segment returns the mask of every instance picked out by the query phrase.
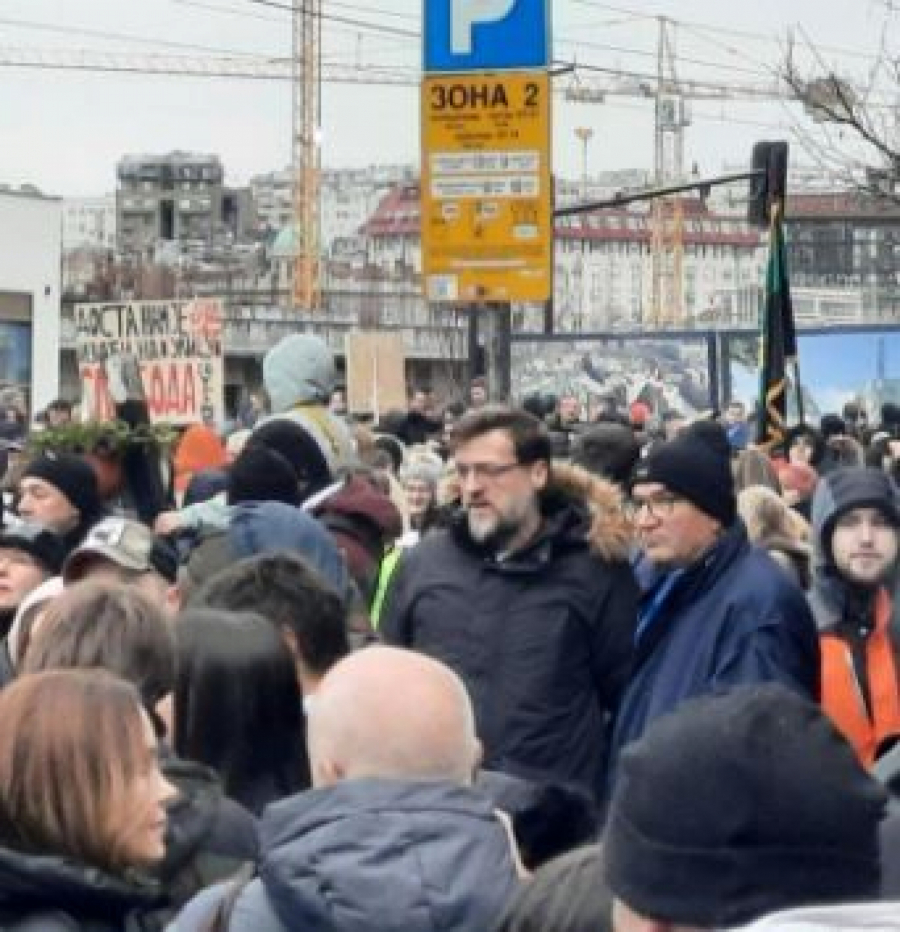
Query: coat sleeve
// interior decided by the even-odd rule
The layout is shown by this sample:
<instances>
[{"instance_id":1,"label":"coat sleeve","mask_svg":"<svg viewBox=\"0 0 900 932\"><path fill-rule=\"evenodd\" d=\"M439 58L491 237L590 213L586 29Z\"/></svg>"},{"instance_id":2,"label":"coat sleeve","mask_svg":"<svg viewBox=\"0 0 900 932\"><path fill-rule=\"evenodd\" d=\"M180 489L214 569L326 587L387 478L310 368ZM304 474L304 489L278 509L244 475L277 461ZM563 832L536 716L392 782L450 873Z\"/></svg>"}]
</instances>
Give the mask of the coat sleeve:
<instances>
[{"instance_id":1,"label":"coat sleeve","mask_svg":"<svg viewBox=\"0 0 900 932\"><path fill-rule=\"evenodd\" d=\"M596 689L604 708L611 713L615 712L630 677L632 668L639 597L639 591L631 566L625 561L609 565L610 582L605 597L598 602L592 622L592 650L593 672Z\"/></svg>"},{"instance_id":2,"label":"coat sleeve","mask_svg":"<svg viewBox=\"0 0 900 932\"><path fill-rule=\"evenodd\" d=\"M416 560L413 553L409 552L403 555L391 576L383 598L378 625L378 634L381 640L390 645L405 647L413 647L412 613L413 593Z\"/></svg>"},{"instance_id":3,"label":"coat sleeve","mask_svg":"<svg viewBox=\"0 0 900 932\"><path fill-rule=\"evenodd\" d=\"M816 701L819 699L821 662L818 638L813 620L802 600L798 600L789 617L783 614L774 616L735 639L730 650L725 651L713 684L714 689L727 689L734 686L775 682L780 683Z\"/></svg>"}]
</instances>

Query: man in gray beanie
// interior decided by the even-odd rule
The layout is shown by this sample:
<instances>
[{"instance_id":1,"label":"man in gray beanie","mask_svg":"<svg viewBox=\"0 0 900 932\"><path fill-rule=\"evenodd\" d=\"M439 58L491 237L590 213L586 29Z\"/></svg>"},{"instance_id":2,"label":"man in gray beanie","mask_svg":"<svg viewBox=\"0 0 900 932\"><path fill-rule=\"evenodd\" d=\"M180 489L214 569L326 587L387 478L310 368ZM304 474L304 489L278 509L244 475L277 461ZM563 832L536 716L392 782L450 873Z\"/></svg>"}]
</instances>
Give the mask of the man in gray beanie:
<instances>
[{"instance_id":1,"label":"man in gray beanie","mask_svg":"<svg viewBox=\"0 0 900 932\"><path fill-rule=\"evenodd\" d=\"M795 907L867 901L878 898L880 881L879 826L887 806L887 794L859 763L852 750L814 703L777 684L735 689L727 695L696 700L653 724L643 738L624 752L603 841L604 877L614 897L615 932L671 932L683 930L729 929L775 911Z\"/></svg>"},{"instance_id":2,"label":"man in gray beanie","mask_svg":"<svg viewBox=\"0 0 900 932\"><path fill-rule=\"evenodd\" d=\"M709 422L690 426L678 438L656 447L635 469L630 507L642 552L636 569L642 589L633 672L617 715L613 740L613 764L624 746L639 738L654 719L674 710L686 699L723 691L736 686L776 681L815 699L819 691L819 649L815 625L802 592L765 552L751 545L737 513L728 442L722 427Z\"/></svg>"}]
</instances>

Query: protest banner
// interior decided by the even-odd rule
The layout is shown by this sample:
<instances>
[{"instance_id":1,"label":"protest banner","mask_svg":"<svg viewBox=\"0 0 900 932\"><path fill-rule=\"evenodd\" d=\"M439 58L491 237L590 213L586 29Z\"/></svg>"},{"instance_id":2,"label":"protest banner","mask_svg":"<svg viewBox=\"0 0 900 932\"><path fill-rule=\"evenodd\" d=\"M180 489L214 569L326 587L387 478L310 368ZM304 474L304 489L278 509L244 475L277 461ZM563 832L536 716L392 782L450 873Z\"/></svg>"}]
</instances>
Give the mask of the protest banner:
<instances>
[{"instance_id":1,"label":"protest banner","mask_svg":"<svg viewBox=\"0 0 900 932\"><path fill-rule=\"evenodd\" d=\"M382 331L356 331L345 338L347 385L347 404L350 412L356 414L370 414L377 418L381 414L393 410L405 410L407 405L405 369L405 352L401 334Z\"/></svg>"},{"instance_id":2,"label":"protest banner","mask_svg":"<svg viewBox=\"0 0 900 932\"><path fill-rule=\"evenodd\" d=\"M115 417L115 406L110 393L108 361L131 354L138 362L151 421L185 424L206 420L221 422L224 417L223 335L224 311L221 299L200 298L187 301L157 301L80 304L75 306L76 354L82 387L82 416L84 420L109 420Z\"/></svg>"}]
</instances>

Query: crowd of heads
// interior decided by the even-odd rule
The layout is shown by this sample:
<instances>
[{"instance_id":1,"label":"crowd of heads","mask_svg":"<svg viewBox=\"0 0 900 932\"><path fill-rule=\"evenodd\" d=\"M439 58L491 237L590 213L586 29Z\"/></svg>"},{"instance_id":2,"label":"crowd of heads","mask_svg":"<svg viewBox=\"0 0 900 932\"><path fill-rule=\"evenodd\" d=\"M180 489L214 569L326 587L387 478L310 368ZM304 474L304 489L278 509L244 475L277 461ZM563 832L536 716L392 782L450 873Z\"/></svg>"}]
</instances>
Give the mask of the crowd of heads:
<instances>
[{"instance_id":1,"label":"crowd of heads","mask_svg":"<svg viewBox=\"0 0 900 932\"><path fill-rule=\"evenodd\" d=\"M485 929L641 932L735 928L782 909L879 898L888 794L868 769L900 735L900 699L877 748L847 720L830 721L817 704L777 686L738 690L690 703L656 723L621 755L608 797L600 800L566 783L480 772L484 754L470 684L449 666L414 651L376 644L380 602L390 590L393 562L431 535L453 534L493 569L530 544L571 488L604 490L589 507L658 571L687 573L729 532L739 526L788 579L827 607L837 591L868 606L896 583L900 549L900 412L888 404L871 427L858 407L789 429L778 446L755 447L746 405L734 400L719 414L692 420L636 402L629 410L536 394L517 406L491 404L485 380L473 380L459 406L415 386L406 411L387 412L377 423L353 422L328 353L312 338L296 337L265 359L266 394L249 397L228 437L200 424L185 430L173 459L171 507L150 526L124 514L129 503L104 499L89 461L73 453L46 451L21 464L0 540L0 859L52 857L96 871L122 886L120 907L172 919L194 893L235 873L231 861L216 874L179 872L173 852L189 833L183 803L202 783L266 836L281 830L279 805L299 795L402 782L453 788L442 801L472 833L454 856L459 865L483 843L505 879L478 878L477 855L454 882ZM45 411L51 429L72 419L72 406L60 400ZM330 804L369 810L347 790ZM374 916L349 928L392 928ZM416 900L398 875L398 902ZM364 832L379 832L377 816L368 814ZM421 927L465 928L452 919Z\"/></svg>"}]
</instances>

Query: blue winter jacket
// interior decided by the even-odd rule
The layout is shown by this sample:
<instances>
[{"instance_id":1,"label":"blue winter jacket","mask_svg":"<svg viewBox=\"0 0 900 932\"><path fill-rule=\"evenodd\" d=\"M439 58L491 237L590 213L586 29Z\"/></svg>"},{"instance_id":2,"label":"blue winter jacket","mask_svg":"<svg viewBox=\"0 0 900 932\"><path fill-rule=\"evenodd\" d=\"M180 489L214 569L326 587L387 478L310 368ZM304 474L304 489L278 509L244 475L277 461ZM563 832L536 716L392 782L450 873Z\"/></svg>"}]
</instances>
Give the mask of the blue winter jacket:
<instances>
[{"instance_id":1,"label":"blue winter jacket","mask_svg":"<svg viewBox=\"0 0 900 932\"><path fill-rule=\"evenodd\" d=\"M653 720L677 708L685 700L743 685L777 681L817 700L819 692L820 660L816 627L802 591L765 552L749 543L743 523L738 519L702 559L682 573L660 603L655 619L639 633L633 672L617 715L613 737L613 765L624 747L641 736ZM642 609L652 605L666 579L644 560L637 569L642 586Z\"/></svg>"},{"instance_id":2,"label":"blue winter jacket","mask_svg":"<svg viewBox=\"0 0 900 932\"><path fill-rule=\"evenodd\" d=\"M227 927L232 932L418 932L474 932L493 928L519 883L512 858L510 837L485 798L473 789L442 783L368 779L343 782L330 788L311 791L270 806L262 818L260 836L262 853L258 876L238 896ZM185 909L168 932L199 932L206 929L229 886L223 884L198 895Z\"/></svg>"}]
</instances>

